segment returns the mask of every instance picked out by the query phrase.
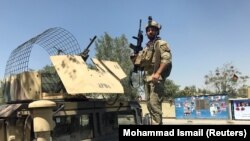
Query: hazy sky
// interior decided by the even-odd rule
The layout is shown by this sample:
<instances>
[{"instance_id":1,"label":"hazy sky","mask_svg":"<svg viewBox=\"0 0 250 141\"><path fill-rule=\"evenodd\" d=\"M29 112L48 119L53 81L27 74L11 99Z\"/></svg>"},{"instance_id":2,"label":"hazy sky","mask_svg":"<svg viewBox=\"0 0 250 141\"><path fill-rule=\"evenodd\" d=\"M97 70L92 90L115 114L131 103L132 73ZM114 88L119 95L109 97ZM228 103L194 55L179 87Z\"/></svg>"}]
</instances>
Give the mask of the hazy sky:
<instances>
[{"instance_id":1,"label":"hazy sky","mask_svg":"<svg viewBox=\"0 0 250 141\"><path fill-rule=\"evenodd\" d=\"M250 1L248 0L149 0L0 0L0 79L4 78L5 66L11 52L20 45L49 28L56 27L61 27L72 33L78 41L82 50L89 44L89 39L96 35L98 37L103 36L105 32L114 37L125 35L132 44L136 41L131 37L137 34L138 29L139 19L142 19L143 30L147 22L148 16L151 16L162 25L161 37L169 42L173 57L173 68L172 73L169 79L173 80L177 85L186 86L195 85L200 88L205 87L204 82L204 76L218 67L222 67L224 64L231 63L241 72L245 75L250 76ZM40 68L46 64L50 64L49 58L46 52L39 46L34 46L30 58L29 68L35 69ZM94 46L91 49L91 56L94 56ZM143 45L146 41L146 35L144 39Z\"/></svg>"}]
</instances>

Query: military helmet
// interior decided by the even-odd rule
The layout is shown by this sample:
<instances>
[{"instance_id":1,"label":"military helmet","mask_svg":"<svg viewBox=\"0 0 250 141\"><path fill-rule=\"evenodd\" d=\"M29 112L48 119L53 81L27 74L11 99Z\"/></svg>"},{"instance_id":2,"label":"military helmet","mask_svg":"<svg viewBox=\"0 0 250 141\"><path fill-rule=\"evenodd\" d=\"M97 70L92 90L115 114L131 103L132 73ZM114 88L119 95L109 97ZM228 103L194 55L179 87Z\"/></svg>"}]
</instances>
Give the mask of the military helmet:
<instances>
[{"instance_id":1,"label":"military helmet","mask_svg":"<svg viewBox=\"0 0 250 141\"><path fill-rule=\"evenodd\" d=\"M161 25L155 21L153 20L151 16L149 16L148 19L148 24L146 26L146 31L148 27L156 27L159 31L161 29Z\"/></svg>"}]
</instances>

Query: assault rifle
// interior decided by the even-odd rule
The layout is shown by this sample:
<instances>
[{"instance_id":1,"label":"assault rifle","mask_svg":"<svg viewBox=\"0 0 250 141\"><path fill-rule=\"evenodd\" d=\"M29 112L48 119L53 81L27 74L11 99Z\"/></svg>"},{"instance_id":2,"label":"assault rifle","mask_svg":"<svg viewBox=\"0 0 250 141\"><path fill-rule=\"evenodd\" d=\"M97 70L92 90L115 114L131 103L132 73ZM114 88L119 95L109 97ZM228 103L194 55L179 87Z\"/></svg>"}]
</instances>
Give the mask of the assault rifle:
<instances>
[{"instance_id":1,"label":"assault rifle","mask_svg":"<svg viewBox=\"0 0 250 141\"><path fill-rule=\"evenodd\" d=\"M130 47L133 51L133 56L132 54L131 58L134 63L134 59L136 59L136 57L139 52L140 51L144 48L142 48L143 36L143 31L141 29L141 18L139 24L139 28L138 32L137 37L133 36L132 38L137 40L137 44L135 45L131 43L130 42ZM134 66L133 72L136 72L137 73L139 66L135 65Z\"/></svg>"},{"instance_id":2,"label":"assault rifle","mask_svg":"<svg viewBox=\"0 0 250 141\"><path fill-rule=\"evenodd\" d=\"M138 54L140 50L141 52L142 48L143 36L143 31L141 29L141 20L140 18L139 28L137 37L133 36L132 38L137 40L137 44L136 45L132 44L130 44L130 48L133 49L134 53L134 54Z\"/></svg>"},{"instance_id":3,"label":"assault rifle","mask_svg":"<svg viewBox=\"0 0 250 141\"><path fill-rule=\"evenodd\" d=\"M89 49L92 44L96 38L98 36L94 36L94 38L93 39L89 39L91 40L89 44L84 50L82 50L84 51L79 54L83 59L85 61L88 59L89 55L88 56L89 50Z\"/></svg>"}]
</instances>

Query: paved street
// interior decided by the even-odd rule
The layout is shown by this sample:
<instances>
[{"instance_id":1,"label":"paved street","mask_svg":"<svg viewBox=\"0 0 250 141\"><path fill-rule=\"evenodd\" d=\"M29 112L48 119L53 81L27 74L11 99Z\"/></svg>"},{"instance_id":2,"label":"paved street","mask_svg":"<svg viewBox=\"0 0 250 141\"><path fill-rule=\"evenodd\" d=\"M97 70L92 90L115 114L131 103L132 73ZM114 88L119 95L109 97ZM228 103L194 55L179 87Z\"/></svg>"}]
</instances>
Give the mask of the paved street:
<instances>
[{"instance_id":1,"label":"paved street","mask_svg":"<svg viewBox=\"0 0 250 141\"><path fill-rule=\"evenodd\" d=\"M166 119L167 118L163 119L163 124L166 125L189 125L187 124L192 125L203 125L201 124L210 125L250 125L250 120L222 120L208 119L210 120L206 119L178 119L170 118Z\"/></svg>"}]
</instances>

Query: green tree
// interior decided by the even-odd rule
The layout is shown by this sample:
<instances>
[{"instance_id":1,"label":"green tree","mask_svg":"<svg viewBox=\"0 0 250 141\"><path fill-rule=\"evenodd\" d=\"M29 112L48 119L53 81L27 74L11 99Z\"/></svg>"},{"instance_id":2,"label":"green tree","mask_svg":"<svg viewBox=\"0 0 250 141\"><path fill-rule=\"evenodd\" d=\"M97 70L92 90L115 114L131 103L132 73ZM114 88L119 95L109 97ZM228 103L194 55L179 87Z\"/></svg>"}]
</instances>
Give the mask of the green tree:
<instances>
[{"instance_id":1,"label":"green tree","mask_svg":"<svg viewBox=\"0 0 250 141\"><path fill-rule=\"evenodd\" d=\"M212 94L212 92L211 91L204 88L203 89L199 88L198 89L197 91L198 95Z\"/></svg>"},{"instance_id":2,"label":"green tree","mask_svg":"<svg viewBox=\"0 0 250 141\"><path fill-rule=\"evenodd\" d=\"M99 59L112 61L116 61L123 69L125 73L129 76L132 67L132 63L130 59L129 60L130 56L131 50L130 50L128 42L124 34L119 37L113 38L107 33L104 33L104 36L101 36L95 43L96 49L96 54L95 56ZM123 80L122 79L122 84L124 88L125 94L129 99L134 99L139 95L135 94L137 93L137 90L132 88L129 83L129 77L127 77Z\"/></svg>"},{"instance_id":3,"label":"green tree","mask_svg":"<svg viewBox=\"0 0 250 141\"><path fill-rule=\"evenodd\" d=\"M215 68L217 69L213 72L211 72L207 75L205 75L205 84L213 89L215 94L228 94L230 98L231 97L237 97L237 96L239 89L245 88L247 87L246 82L249 78L250 77L246 75L242 75L242 73L236 68L231 64L233 63L227 63L229 64L224 64L223 67L219 68Z\"/></svg>"},{"instance_id":4,"label":"green tree","mask_svg":"<svg viewBox=\"0 0 250 141\"><path fill-rule=\"evenodd\" d=\"M179 96L177 94L179 91L180 86L176 85L173 80L167 79L166 80L164 84L165 88L165 95L166 99L174 99L172 98Z\"/></svg>"},{"instance_id":5,"label":"green tree","mask_svg":"<svg viewBox=\"0 0 250 141\"><path fill-rule=\"evenodd\" d=\"M4 100L3 93L3 87L2 89L3 85L2 83L3 83L1 79L0 81L0 106L2 104Z\"/></svg>"},{"instance_id":6,"label":"green tree","mask_svg":"<svg viewBox=\"0 0 250 141\"><path fill-rule=\"evenodd\" d=\"M41 73L56 73L56 71L53 65L47 65L45 66L41 69L38 71Z\"/></svg>"},{"instance_id":7,"label":"green tree","mask_svg":"<svg viewBox=\"0 0 250 141\"><path fill-rule=\"evenodd\" d=\"M176 98L177 97L182 97L185 96L183 97L188 96L193 96L198 94L197 89L196 91L196 86L187 86L185 87L184 88L184 89L177 92Z\"/></svg>"}]
</instances>

